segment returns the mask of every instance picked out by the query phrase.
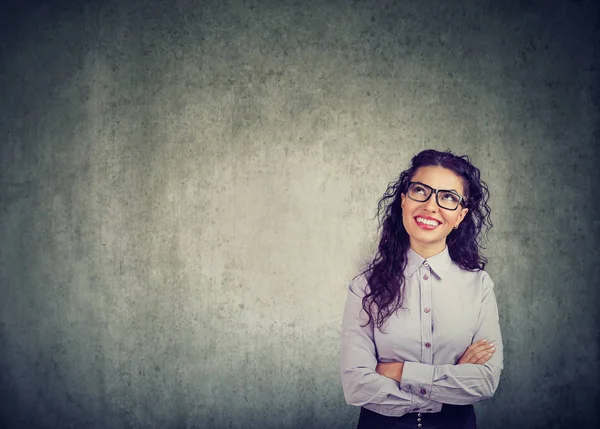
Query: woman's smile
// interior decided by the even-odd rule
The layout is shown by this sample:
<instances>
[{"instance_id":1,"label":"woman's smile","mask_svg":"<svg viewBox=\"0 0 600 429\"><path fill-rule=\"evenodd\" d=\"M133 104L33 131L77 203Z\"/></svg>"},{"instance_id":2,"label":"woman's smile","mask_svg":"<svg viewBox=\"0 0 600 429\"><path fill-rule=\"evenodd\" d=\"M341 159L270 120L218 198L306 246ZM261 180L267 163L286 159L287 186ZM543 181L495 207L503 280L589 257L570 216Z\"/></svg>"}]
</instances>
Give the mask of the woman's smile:
<instances>
[{"instance_id":1,"label":"woman's smile","mask_svg":"<svg viewBox=\"0 0 600 429\"><path fill-rule=\"evenodd\" d=\"M433 230L438 227L441 223L441 222L436 219L433 218L428 216L418 216L414 217L416 224L421 228L427 230Z\"/></svg>"}]
</instances>

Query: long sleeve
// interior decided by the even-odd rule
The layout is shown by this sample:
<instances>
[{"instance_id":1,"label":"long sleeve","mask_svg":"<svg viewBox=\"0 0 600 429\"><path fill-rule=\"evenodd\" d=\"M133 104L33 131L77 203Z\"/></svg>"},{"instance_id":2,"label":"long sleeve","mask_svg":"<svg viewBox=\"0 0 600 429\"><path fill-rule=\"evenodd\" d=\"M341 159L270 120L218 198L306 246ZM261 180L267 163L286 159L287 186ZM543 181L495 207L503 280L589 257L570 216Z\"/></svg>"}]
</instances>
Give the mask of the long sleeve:
<instances>
[{"instance_id":1,"label":"long sleeve","mask_svg":"<svg viewBox=\"0 0 600 429\"><path fill-rule=\"evenodd\" d=\"M415 411L421 411L436 412L441 410L442 404L431 399L400 388L396 381L380 375L375 371L378 353L375 345L373 324L366 324L368 317L362 309L362 298L364 294L365 282L363 278L361 281L355 281L350 286L343 317L340 353L340 373L345 399L348 404L367 408L381 414L398 416Z\"/></svg>"},{"instance_id":2,"label":"long sleeve","mask_svg":"<svg viewBox=\"0 0 600 429\"><path fill-rule=\"evenodd\" d=\"M470 364L452 365L453 364L440 365L426 364L418 362L405 362L400 385L402 389L417 394L423 398L450 404L461 405L472 404L491 397L496 391L503 366L503 347L500 329L497 305L493 288L493 281L485 274L483 278L481 307L477 319L476 329L472 342L485 338L495 345L496 351L485 365Z\"/></svg>"}]
</instances>

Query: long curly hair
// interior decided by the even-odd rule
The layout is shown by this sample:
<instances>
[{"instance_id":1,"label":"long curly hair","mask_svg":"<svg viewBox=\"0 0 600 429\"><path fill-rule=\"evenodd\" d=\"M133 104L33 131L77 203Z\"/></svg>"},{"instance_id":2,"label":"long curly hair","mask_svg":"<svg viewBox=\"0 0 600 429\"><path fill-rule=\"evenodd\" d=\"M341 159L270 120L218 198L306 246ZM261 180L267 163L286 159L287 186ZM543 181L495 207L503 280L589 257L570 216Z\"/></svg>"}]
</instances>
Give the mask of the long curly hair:
<instances>
[{"instance_id":1,"label":"long curly hair","mask_svg":"<svg viewBox=\"0 0 600 429\"><path fill-rule=\"evenodd\" d=\"M468 156L458 156L449 151L424 150L412 158L410 167L401 173L398 180L389 184L385 193L378 203L377 215L381 234L377 254L364 271L370 289L363 298L362 306L369 318L367 324L373 322L380 330L388 318L396 311L402 307L404 295L405 280L404 273L407 263L407 254L410 238L402 222L401 193L406 194L409 182L420 167L440 166L451 170L462 178L464 191L463 206L469 209L458 229L453 229L446 239L446 243L451 259L462 268L470 271L483 270L488 260L479 252L482 247L481 233L483 229L486 237L489 230L493 225L490 218L489 191L486 183L481 180L479 169L472 165Z\"/></svg>"}]
</instances>

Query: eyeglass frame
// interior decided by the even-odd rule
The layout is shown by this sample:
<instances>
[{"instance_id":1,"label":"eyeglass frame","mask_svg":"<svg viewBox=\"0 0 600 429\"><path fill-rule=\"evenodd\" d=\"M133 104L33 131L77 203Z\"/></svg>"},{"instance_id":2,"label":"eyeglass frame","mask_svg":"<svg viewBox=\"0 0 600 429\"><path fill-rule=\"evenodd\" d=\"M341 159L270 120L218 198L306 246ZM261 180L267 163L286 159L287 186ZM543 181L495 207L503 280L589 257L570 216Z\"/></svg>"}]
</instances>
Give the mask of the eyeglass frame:
<instances>
[{"instance_id":1,"label":"eyeglass frame","mask_svg":"<svg viewBox=\"0 0 600 429\"><path fill-rule=\"evenodd\" d=\"M432 187L421 182L409 182L407 187L406 196L412 200L418 202L427 202L435 192L436 197L435 200L437 205L441 208L445 210L452 211L456 211L461 204L467 200L456 191L452 190L436 189ZM409 189L412 184L416 184L421 185L431 190L430 194L426 199L422 201L416 200L409 195ZM446 192L451 193L459 197L459 201L457 205L454 209L447 208L440 205L438 197L439 197L439 192Z\"/></svg>"}]
</instances>

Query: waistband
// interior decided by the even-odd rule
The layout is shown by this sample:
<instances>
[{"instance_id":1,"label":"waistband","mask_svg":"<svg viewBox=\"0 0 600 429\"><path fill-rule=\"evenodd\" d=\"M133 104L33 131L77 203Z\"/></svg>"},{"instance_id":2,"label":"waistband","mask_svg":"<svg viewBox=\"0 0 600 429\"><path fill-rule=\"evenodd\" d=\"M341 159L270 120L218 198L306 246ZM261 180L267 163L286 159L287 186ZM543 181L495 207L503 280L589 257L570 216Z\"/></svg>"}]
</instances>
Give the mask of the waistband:
<instances>
[{"instance_id":1,"label":"waistband","mask_svg":"<svg viewBox=\"0 0 600 429\"><path fill-rule=\"evenodd\" d=\"M391 417L378 414L363 407L361 410L357 429L446 429L476 429L476 423L474 409L473 405L466 405L462 406L456 405L444 404L441 411L437 413L408 413L400 417Z\"/></svg>"}]
</instances>

